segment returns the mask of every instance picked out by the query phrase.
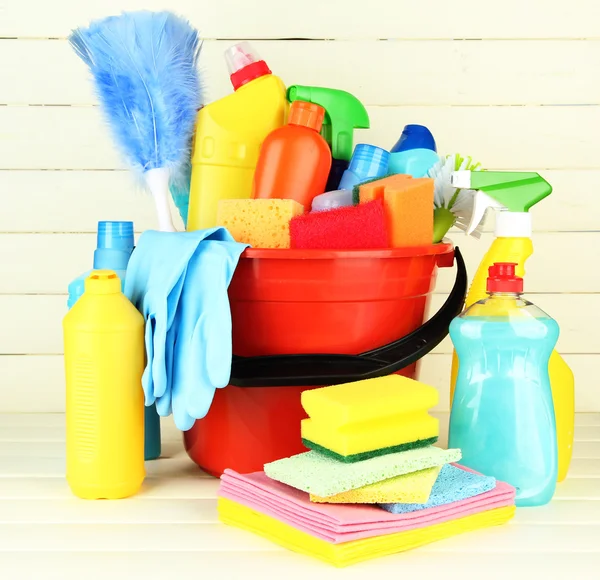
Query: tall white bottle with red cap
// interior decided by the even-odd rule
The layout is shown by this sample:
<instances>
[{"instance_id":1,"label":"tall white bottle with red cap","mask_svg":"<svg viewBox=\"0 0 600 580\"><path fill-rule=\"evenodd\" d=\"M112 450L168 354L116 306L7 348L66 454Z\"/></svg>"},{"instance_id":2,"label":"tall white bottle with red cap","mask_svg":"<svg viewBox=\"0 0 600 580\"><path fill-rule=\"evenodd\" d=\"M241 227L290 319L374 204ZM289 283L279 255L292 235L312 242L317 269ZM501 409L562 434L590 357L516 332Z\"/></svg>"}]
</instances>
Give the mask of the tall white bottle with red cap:
<instances>
[{"instance_id":1,"label":"tall white bottle with red cap","mask_svg":"<svg viewBox=\"0 0 600 580\"><path fill-rule=\"evenodd\" d=\"M258 159L261 144L269 133L284 125L288 106L285 87L281 79L273 75L267 65L246 41L232 46L225 54L235 92L202 108L198 114L192 153L192 172L187 229L194 230L215 227L218 202L222 199L242 199L251 197L254 172Z\"/></svg>"},{"instance_id":2,"label":"tall white bottle with red cap","mask_svg":"<svg viewBox=\"0 0 600 580\"><path fill-rule=\"evenodd\" d=\"M462 450L462 464L475 470L513 485L517 489L516 506L534 506L547 504L555 492L558 464L555 416L548 366L550 357L559 336L559 325L543 311L522 297L523 279L515 275L516 263L494 263L489 269L487 288L489 298L478 301L451 322L449 332L460 361L450 421L449 446Z\"/></svg>"}]
</instances>

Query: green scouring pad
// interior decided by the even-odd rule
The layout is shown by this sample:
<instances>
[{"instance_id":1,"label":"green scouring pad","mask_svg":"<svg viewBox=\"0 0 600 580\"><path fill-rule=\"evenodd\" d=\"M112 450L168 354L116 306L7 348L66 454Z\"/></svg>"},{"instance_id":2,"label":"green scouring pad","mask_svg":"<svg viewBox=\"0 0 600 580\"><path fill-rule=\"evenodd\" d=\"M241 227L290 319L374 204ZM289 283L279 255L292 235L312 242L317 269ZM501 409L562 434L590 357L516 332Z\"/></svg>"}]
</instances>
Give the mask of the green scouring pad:
<instances>
[{"instance_id":1,"label":"green scouring pad","mask_svg":"<svg viewBox=\"0 0 600 580\"><path fill-rule=\"evenodd\" d=\"M426 439L418 440L397 445L355 454L344 456L304 438L302 440L303 445L308 448L316 451L324 455L345 463L352 463L392 453L396 453L426 447L435 444L438 440L438 436Z\"/></svg>"}]
</instances>

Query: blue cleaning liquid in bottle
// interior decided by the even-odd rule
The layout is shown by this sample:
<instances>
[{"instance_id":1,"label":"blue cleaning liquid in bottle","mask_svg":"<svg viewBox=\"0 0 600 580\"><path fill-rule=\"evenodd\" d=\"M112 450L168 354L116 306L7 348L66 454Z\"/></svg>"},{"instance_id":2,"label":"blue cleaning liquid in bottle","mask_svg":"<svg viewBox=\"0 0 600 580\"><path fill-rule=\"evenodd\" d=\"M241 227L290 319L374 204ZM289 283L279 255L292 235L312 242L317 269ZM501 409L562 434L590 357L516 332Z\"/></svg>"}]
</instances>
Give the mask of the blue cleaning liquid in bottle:
<instances>
[{"instance_id":1,"label":"blue cleaning liquid in bottle","mask_svg":"<svg viewBox=\"0 0 600 580\"><path fill-rule=\"evenodd\" d=\"M450 335L458 355L459 365L455 395L450 420L449 447L462 449L462 464L475 470L513 485L517 489L516 506L543 506L552 499L555 490L558 464L555 417L548 370L549 359L558 339L559 327L555 321L530 302L521 298L523 279L515 276L515 264L497 263L490 267L487 287L490 298L475 303L450 324Z\"/></svg>"}]
</instances>

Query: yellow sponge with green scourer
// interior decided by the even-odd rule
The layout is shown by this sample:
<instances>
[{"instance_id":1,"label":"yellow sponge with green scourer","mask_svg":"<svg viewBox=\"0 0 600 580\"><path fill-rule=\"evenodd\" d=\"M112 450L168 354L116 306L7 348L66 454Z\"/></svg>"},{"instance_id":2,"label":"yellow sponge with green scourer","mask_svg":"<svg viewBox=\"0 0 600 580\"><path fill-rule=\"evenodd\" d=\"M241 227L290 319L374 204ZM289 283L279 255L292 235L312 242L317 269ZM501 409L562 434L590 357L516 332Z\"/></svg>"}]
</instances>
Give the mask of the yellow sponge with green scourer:
<instances>
[{"instance_id":1,"label":"yellow sponge with green scourer","mask_svg":"<svg viewBox=\"0 0 600 580\"><path fill-rule=\"evenodd\" d=\"M439 421L428 414L428 410L438 404L439 396L435 388L399 375L391 375L378 378L304 391L301 396L302 405L309 417L301 422L302 441L306 447L338 460L350 463L381 455L423 447L435 443L439 435Z\"/></svg>"},{"instance_id":2,"label":"yellow sponge with green scourer","mask_svg":"<svg viewBox=\"0 0 600 580\"><path fill-rule=\"evenodd\" d=\"M360 504L400 503L425 504L428 500L442 466L438 466L403 475L402 475L327 497L323 497L311 494L310 501L314 503L325 503L340 504L345 503Z\"/></svg>"}]
</instances>

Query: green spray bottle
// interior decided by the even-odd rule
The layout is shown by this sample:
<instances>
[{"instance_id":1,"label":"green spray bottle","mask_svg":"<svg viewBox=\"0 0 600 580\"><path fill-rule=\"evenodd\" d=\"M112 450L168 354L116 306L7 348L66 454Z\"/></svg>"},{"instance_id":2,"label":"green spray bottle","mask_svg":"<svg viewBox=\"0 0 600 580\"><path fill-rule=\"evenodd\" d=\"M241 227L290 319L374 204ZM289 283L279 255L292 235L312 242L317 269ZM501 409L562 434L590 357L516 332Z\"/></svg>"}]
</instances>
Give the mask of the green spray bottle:
<instances>
[{"instance_id":1,"label":"green spray bottle","mask_svg":"<svg viewBox=\"0 0 600 580\"><path fill-rule=\"evenodd\" d=\"M533 252L531 215L528 210L553 192L551 185L536 172L458 171L452 174L451 182L454 187L476 190L471 221L466 233L471 234L483 219L489 207L496 210L495 239L478 268L466 298L465 309L480 300L487 298L486 283L489 267L498 262L516 262L516 276L523 277L525 262ZM563 481L566 477L571 460L574 431L574 377L570 368L559 354L554 350L549 361L549 373L555 411L558 454L558 482ZM450 402L452 406L459 361L453 352Z\"/></svg>"},{"instance_id":2,"label":"green spray bottle","mask_svg":"<svg viewBox=\"0 0 600 580\"><path fill-rule=\"evenodd\" d=\"M354 128L370 128L370 122L368 114L364 106L354 95L342 90L320 87L293 85L288 88L287 97L290 102L298 100L310 102L322 106L326 112L321 133L332 150L332 164L327 183L326 191L332 191L337 189L343 173L347 168L352 155Z\"/></svg>"}]
</instances>

